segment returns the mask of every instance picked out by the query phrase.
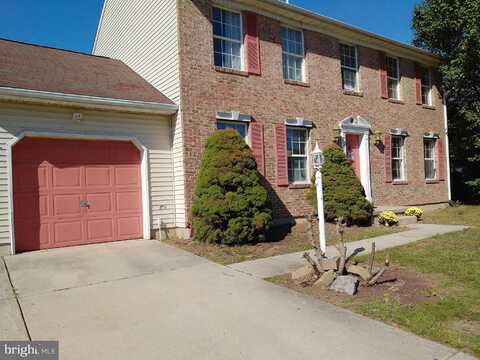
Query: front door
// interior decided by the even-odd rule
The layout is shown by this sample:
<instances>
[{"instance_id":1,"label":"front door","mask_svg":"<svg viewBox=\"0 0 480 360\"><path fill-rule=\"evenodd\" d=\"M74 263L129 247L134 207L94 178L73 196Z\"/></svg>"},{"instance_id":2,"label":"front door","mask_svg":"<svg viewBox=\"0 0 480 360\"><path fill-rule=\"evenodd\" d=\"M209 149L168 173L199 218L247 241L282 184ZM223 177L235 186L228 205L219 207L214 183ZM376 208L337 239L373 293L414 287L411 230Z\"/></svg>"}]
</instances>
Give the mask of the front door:
<instances>
[{"instance_id":1,"label":"front door","mask_svg":"<svg viewBox=\"0 0 480 360\"><path fill-rule=\"evenodd\" d=\"M346 150L348 159L351 163L357 177L361 179L360 162L360 135L356 134L346 134Z\"/></svg>"}]
</instances>

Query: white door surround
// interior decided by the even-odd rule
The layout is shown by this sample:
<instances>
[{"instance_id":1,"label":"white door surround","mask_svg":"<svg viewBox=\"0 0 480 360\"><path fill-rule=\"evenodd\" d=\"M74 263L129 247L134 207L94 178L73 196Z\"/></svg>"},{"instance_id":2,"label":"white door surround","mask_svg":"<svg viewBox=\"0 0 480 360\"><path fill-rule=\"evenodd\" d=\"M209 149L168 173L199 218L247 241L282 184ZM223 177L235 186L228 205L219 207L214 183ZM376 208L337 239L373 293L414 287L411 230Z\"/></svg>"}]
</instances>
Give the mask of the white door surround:
<instances>
[{"instance_id":1,"label":"white door surround","mask_svg":"<svg viewBox=\"0 0 480 360\"><path fill-rule=\"evenodd\" d=\"M346 134L355 134L360 136L360 172L361 174L360 179L365 191L366 197L369 201L372 201L371 179L370 174L370 159L369 142L371 127L369 121L359 116L356 117L350 116L340 122L341 136L341 145L346 153Z\"/></svg>"}]
</instances>

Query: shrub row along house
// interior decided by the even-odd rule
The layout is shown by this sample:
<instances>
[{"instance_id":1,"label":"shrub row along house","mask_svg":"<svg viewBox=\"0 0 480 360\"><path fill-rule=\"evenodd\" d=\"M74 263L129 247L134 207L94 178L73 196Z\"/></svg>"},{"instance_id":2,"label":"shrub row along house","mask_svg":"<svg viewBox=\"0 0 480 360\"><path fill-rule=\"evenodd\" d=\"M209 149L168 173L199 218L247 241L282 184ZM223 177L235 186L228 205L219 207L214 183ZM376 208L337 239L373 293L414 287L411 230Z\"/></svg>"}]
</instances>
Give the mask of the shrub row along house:
<instances>
[{"instance_id":1,"label":"shrub row along house","mask_svg":"<svg viewBox=\"0 0 480 360\"><path fill-rule=\"evenodd\" d=\"M125 112L117 108L104 121L85 115L84 120L58 124L58 128L75 136L93 132L93 122L108 140L112 134L140 138L139 132L161 147L161 151L144 146L143 174L138 185L144 195L139 199L143 224L141 237L150 237L151 230L175 229L179 236L188 236L194 186L206 138L218 129L232 128L238 131L253 151L274 207L274 217L277 222L311 215L313 211L307 196L312 174L310 153L317 141L323 147L337 143L345 150L363 186L366 196L377 207L408 205L440 205L449 201L446 118L436 69L442 60L427 52L380 37L276 0L170 0L134 1L106 0L94 45L93 54L120 60L127 65L179 107L168 120L157 114L157 119L125 120ZM62 246L70 242L56 240L56 214L52 212L47 240L34 248ZM20 128L41 128L45 118L60 116L49 112L36 117L37 122L4 131L16 137ZM19 197L7 181L3 184L6 194L5 203L11 211ZM143 89L122 81L111 85L121 92L141 94ZM2 230L5 237L13 239L18 230L6 215ZM90 242L88 220L74 244ZM82 64L82 70L94 78L98 71L95 64ZM112 217L96 226L108 236ZM68 78L84 89L85 76ZM93 207L95 200L78 197ZM36 216L35 223L41 223L37 214L25 214L26 218ZM43 202L41 194L34 200L39 204Z\"/></svg>"}]
</instances>

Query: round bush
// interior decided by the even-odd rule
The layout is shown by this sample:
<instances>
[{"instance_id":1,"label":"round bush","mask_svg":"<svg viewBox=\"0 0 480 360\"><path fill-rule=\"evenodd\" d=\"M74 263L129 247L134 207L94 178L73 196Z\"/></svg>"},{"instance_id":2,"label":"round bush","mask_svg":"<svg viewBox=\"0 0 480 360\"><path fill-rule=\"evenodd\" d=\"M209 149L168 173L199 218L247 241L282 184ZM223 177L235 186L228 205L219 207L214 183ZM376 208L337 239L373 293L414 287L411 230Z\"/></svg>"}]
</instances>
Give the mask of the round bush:
<instances>
[{"instance_id":1,"label":"round bush","mask_svg":"<svg viewBox=\"0 0 480 360\"><path fill-rule=\"evenodd\" d=\"M219 131L209 137L203 155L200 171L197 179L194 203L192 208L194 240L207 243L215 243L231 245L264 241L265 233L270 226L272 219L272 210L266 189L261 185L256 162L250 148L236 131L228 129Z\"/></svg>"},{"instance_id":2,"label":"round bush","mask_svg":"<svg viewBox=\"0 0 480 360\"><path fill-rule=\"evenodd\" d=\"M337 218L344 217L348 223L362 224L366 224L370 223L373 211L373 205L366 199L364 190L362 185L355 173L343 150L338 147L330 147L324 150L325 162L322 171L324 198L324 205L325 217L327 221L333 221ZM317 208L316 188L314 182L314 176L310 194L312 205Z\"/></svg>"},{"instance_id":3,"label":"round bush","mask_svg":"<svg viewBox=\"0 0 480 360\"><path fill-rule=\"evenodd\" d=\"M384 211L378 216L378 220L380 224L382 224L386 226L392 226L398 224L399 220L398 216L392 211Z\"/></svg>"}]
</instances>

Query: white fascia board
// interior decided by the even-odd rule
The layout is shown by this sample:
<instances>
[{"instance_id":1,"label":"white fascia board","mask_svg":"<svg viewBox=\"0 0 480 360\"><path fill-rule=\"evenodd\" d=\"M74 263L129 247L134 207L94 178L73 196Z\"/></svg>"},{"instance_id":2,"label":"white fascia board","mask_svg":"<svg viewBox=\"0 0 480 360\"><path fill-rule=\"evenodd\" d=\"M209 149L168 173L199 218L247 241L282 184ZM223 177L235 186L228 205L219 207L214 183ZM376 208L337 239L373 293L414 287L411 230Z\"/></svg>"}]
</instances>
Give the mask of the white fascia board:
<instances>
[{"instance_id":1,"label":"white fascia board","mask_svg":"<svg viewBox=\"0 0 480 360\"><path fill-rule=\"evenodd\" d=\"M53 104L64 105L74 105L80 107L116 110L122 111L148 113L167 115L174 115L178 110L178 106L174 104L170 104L119 99L90 96L59 93L43 91L4 87L0 87L0 100L8 101L17 100L24 102Z\"/></svg>"}]
</instances>

